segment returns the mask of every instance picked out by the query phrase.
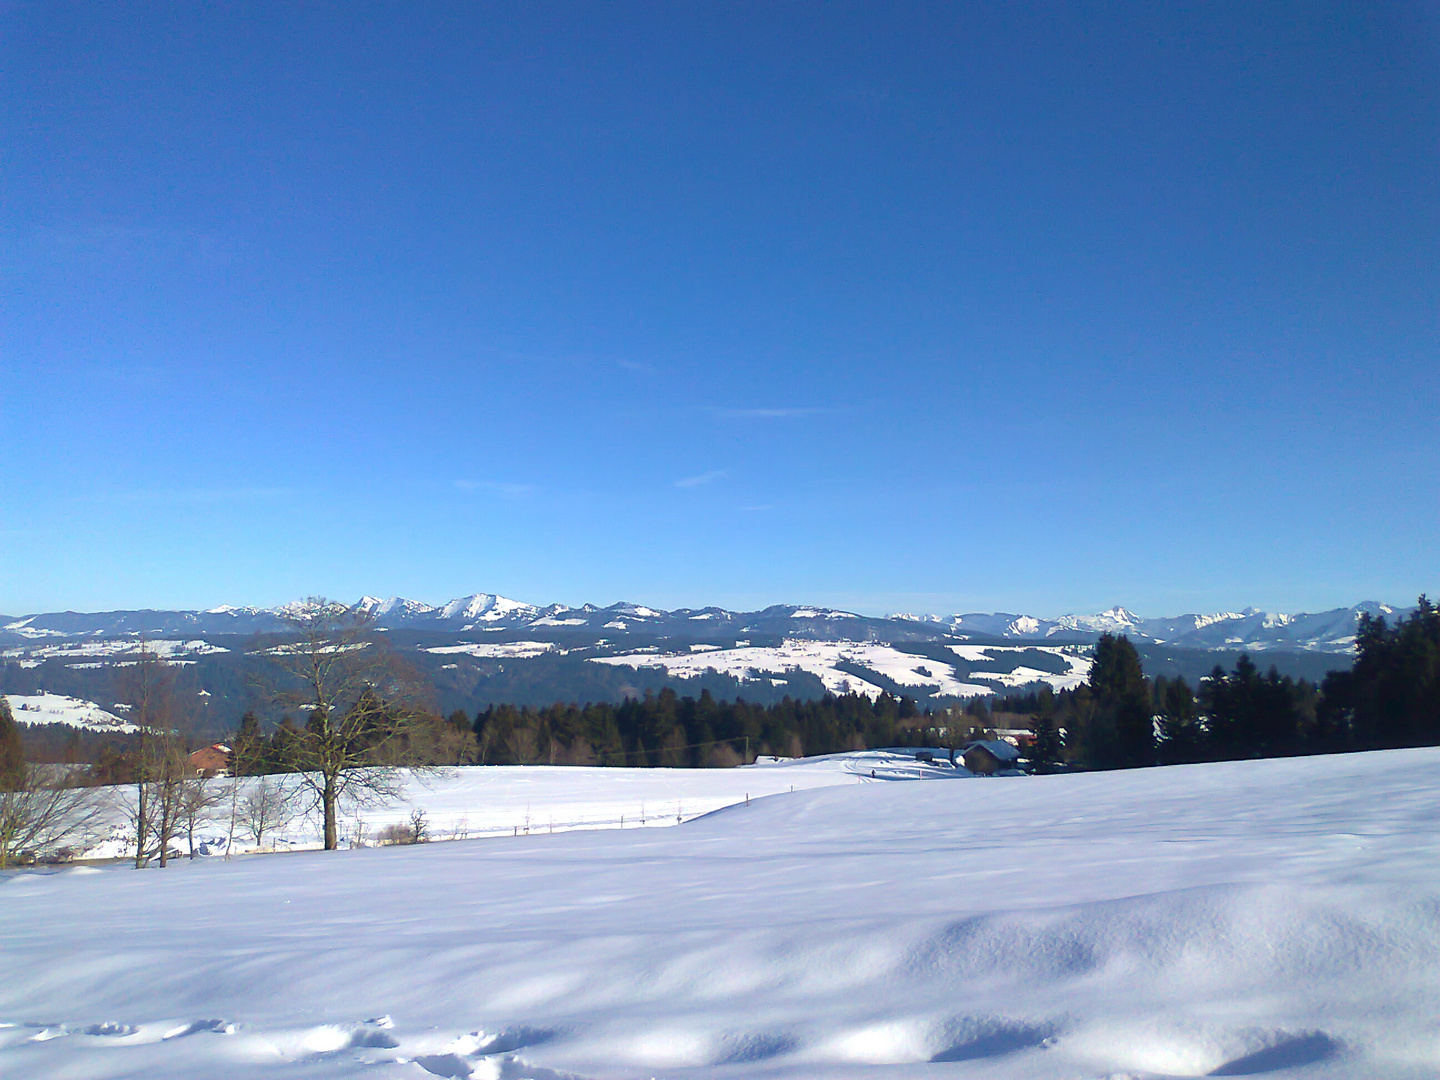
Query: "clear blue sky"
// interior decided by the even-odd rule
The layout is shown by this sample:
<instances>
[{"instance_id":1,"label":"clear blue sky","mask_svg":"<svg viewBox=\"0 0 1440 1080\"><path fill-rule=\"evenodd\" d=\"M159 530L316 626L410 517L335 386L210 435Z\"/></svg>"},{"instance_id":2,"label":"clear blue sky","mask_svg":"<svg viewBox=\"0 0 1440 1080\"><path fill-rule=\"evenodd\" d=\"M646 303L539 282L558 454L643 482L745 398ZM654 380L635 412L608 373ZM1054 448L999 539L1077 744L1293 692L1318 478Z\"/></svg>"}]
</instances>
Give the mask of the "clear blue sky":
<instances>
[{"instance_id":1,"label":"clear blue sky","mask_svg":"<svg viewBox=\"0 0 1440 1080\"><path fill-rule=\"evenodd\" d=\"M1005 609L1050 614L1122 603L1149 615L1245 606L1301 611L1440 590L1440 18L1433 4L478 3L84 4L8 2L0 8L0 418L0 612L281 602L300 595L399 594L433 602L480 590L537 601L753 606L821 601L868 612Z\"/></svg>"}]
</instances>

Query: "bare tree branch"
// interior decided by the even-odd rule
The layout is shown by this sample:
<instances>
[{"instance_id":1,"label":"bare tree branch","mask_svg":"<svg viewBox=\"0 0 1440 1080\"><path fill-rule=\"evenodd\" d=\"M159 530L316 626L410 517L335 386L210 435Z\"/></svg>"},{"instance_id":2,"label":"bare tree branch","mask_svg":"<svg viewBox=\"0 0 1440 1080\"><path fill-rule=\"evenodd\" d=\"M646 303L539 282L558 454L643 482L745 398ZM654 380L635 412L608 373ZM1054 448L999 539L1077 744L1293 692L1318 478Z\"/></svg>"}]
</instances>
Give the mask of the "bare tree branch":
<instances>
[{"instance_id":1,"label":"bare tree branch","mask_svg":"<svg viewBox=\"0 0 1440 1080\"><path fill-rule=\"evenodd\" d=\"M239 820L253 839L258 849L262 847L265 835L282 828L293 819L292 793L286 790L283 782L262 776L254 780L238 810Z\"/></svg>"},{"instance_id":2,"label":"bare tree branch","mask_svg":"<svg viewBox=\"0 0 1440 1080\"><path fill-rule=\"evenodd\" d=\"M67 840L84 836L100 821L104 807L104 794L98 789L82 786L80 774L48 766L29 765L19 785L8 784L0 793L0 869L49 855L63 854L63 846Z\"/></svg>"},{"instance_id":3,"label":"bare tree branch","mask_svg":"<svg viewBox=\"0 0 1440 1080\"><path fill-rule=\"evenodd\" d=\"M172 845L182 821L182 790L189 773L187 748L183 732L191 718L182 714L175 691L175 671L142 640L136 661L126 665L119 680L121 693L131 706L130 719L139 727L134 804L126 810L134 828L136 869L144 868L157 855L161 868L167 865Z\"/></svg>"},{"instance_id":4,"label":"bare tree branch","mask_svg":"<svg viewBox=\"0 0 1440 1080\"><path fill-rule=\"evenodd\" d=\"M284 676L271 699L308 717L305 727L286 743L286 764L295 770L324 819L324 847L331 851L339 846L338 817L340 804L378 802L396 797L402 788L398 767L420 765L417 747L433 728L419 702L419 677L375 631L368 613L319 597L311 598L285 618L291 634L262 652Z\"/></svg>"}]
</instances>

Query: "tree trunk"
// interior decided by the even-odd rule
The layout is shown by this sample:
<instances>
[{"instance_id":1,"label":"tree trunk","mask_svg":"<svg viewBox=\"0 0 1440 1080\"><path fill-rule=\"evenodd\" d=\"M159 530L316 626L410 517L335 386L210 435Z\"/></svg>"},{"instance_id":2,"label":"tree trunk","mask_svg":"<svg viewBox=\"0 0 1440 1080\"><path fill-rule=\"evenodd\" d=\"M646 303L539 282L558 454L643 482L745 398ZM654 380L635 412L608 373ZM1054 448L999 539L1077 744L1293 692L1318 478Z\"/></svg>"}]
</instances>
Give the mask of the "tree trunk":
<instances>
[{"instance_id":1,"label":"tree trunk","mask_svg":"<svg viewBox=\"0 0 1440 1080\"><path fill-rule=\"evenodd\" d=\"M236 826L238 810L238 799L239 783L238 778L232 776L231 785L232 802L229 827L224 858L227 862L232 859L233 851L233 843Z\"/></svg>"},{"instance_id":2,"label":"tree trunk","mask_svg":"<svg viewBox=\"0 0 1440 1080\"><path fill-rule=\"evenodd\" d=\"M323 789L324 845L325 850L336 850L338 846L337 812L338 794L336 776L326 775Z\"/></svg>"},{"instance_id":3,"label":"tree trunk","mask_svg":"<svg viewBox=\"0 0 1440 1080\"><path fill-rule=\"evenodd\" d=\"M160 819L157 830L157 838L159 842L159 868L166 868L168 861L168 851L173 828L173 821L172 817L173 807L172 800L173 794L167 781L162 782L160 801Z\"/></svg>"},{"instance_id":4,"label":"tree trunk","mask_svg":"<svg viewBox=\"0 0 1440 1080\"><path fill-rule=\"evenodd\" d=\"M140 869L146 865L145 850L146 846L148 817L147 788L143 778L137 785L136 850L135 868Z\"/></svg>"}]
</instances>

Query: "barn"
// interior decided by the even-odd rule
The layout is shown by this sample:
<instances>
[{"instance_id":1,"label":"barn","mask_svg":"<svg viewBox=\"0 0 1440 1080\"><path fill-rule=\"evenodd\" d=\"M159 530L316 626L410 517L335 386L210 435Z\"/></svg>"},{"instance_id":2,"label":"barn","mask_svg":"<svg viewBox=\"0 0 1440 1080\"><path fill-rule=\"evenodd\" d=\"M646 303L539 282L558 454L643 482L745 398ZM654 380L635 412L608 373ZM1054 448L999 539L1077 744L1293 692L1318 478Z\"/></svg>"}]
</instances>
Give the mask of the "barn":
<instances>
[{"instance_id":1,"label":"barn","mask_svg":"<svg viewBox=\"0 0 1440 1080\"><path fill-rule=\"evenodd\" d=\"M1013 744L1000 740L981 740L967 746L962 753L962 758L965 768L976 775L994 775L1000 772L1017 768L1020 752Z\"/></svg>"}]
</instances>

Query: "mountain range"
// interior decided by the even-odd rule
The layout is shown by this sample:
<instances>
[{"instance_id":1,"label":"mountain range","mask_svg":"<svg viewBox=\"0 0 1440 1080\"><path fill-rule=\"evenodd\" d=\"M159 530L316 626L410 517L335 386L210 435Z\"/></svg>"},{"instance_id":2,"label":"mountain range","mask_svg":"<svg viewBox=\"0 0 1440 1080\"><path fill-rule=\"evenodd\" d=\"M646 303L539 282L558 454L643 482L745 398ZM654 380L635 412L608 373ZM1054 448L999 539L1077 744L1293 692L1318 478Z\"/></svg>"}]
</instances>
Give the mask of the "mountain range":
<instances>
[{"instance_id":1,"label":"mountain range","mask_svg":"<svg viewBox=\"0 0 1440 1080\"><path fill-rule=\"evenodd\" d=\"M1139 643L1189 649L1263 652L1269 650L1349 654L1362 613L1397 618L1412 609L1371 602L1314 613L1284 614L1254 610L1146 618L1120 606L1092 615L1067 615L1051 618L1012 613L867 616L826 607L778 605L747 613L715 608L664 610L628 603L599 606L534 605L489 593L478 593L435 606L403 598L362 597L353 607L371 614L380 630L479 636L477 640L500 642L523 636L546 641L703 641L748 636L840 641L914 641L947 640L1042 642L1085 645L1104 633L1124 634ZM131 610L94 613L57 612L0 618L0 645L29 645L78 637L250 635L284 630L283 616L296 605L273 608L223 606L204 610Z\"/></svg>"}]
</instances>

